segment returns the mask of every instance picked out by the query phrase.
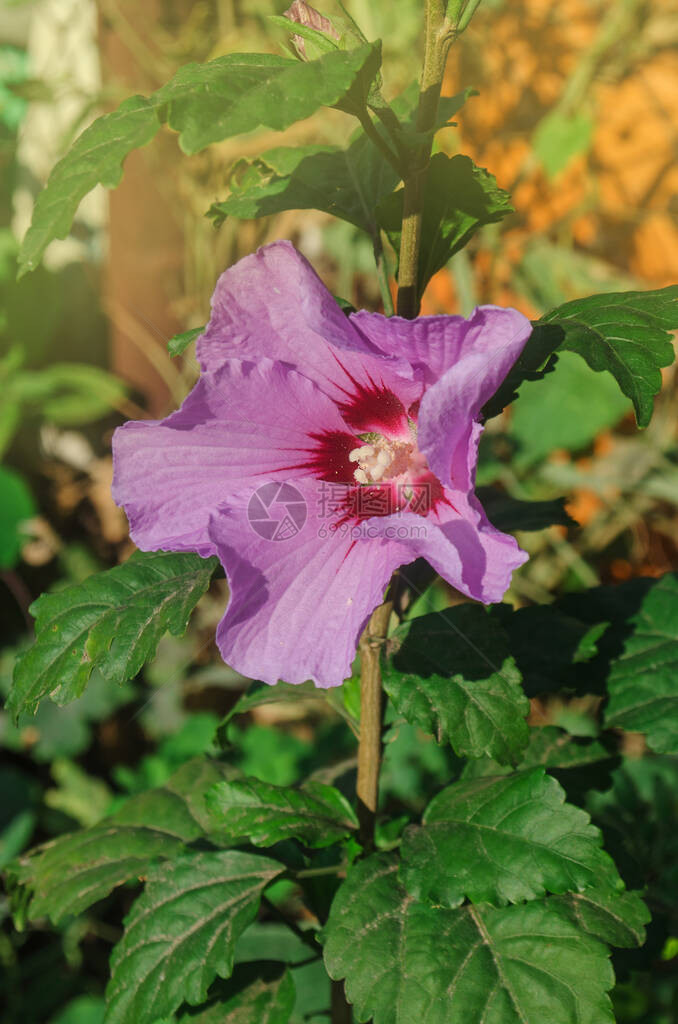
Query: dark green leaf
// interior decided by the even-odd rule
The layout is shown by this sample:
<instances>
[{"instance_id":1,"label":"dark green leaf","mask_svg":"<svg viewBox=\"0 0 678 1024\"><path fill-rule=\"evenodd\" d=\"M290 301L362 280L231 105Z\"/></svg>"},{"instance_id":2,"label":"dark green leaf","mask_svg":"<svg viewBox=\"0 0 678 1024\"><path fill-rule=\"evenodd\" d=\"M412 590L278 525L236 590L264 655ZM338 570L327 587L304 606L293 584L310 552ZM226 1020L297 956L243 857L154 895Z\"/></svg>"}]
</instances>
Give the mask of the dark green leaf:
<instances>
[{"instance_id":1,"label":"dark green leaf","mask_svg":"<svg viewBox=\"0 0 678 1024\"><path fill-rule=\"evenodd\" d=\"M214 761L201 759L186 763L164 786L132 798L118 811L94 827L62 836L28 852L14 867L12 872L17 883L31 892L27 915L32 920L48 915L55 924L65 917L76 914L104 897L119 884L145 875L154 860L176 856L190 842L205 835L208 823L204 802L205 794L216 782L228 777L233 770Z\"/></svg>"},{"instance_id":2,"label":"dark green leaf","mask_svg":"<svg viewBox=\"0 0 678 1024\"><path fill-rule=\"evenodd\" d=\"M615 983L605 946L574 926L562 908L549 899L501 909L467 905L454 910L417 903L397 882L397 860L377 855L355 866L335 897L325 932L325 963L332 978L346 978L345 987L358 1021L372 1020L374 1024L450 1024L457 1021L472 1024L613 1024L614 1018L606 992Z\"/></svg>"},{"instance_id":3,"label":"dark green leaf","mask_svg":"<svg viewBox=\"0 0 678 1024\"><path fill-rule=\"evenodd\" d=\"M503 630L480 606L468 604L417 618L401 627L390 642L398 651L385 668L384 685L397 711L410 722L435 735L439 743L448 741L460 756L478 757L487 754L501 763L516 763L528 741L528 729L525 719L530 707L521 689L521 677L509 652Z\"/></svg>"},{"instance_id":4,"label":"dark green leaf","mask_svg":"<svg viewBox=\"0 0 678 1024\"><path fill-rule=\"evenodd\" d=\"M504 777L491 777L456 783L441 792L426 809L422 827L407 830L402 844L402 881L415 898L453 907L467 897L473 902L513 903L542 896L546 892L561 893L594 885L612 889L624 887L610 858L601 848L602 837L585 812L564 802L566 794L555 780L545 774L542 767Z\"/></svg>"},{"instance_id":5,"label":"dark green leaf","mask_svg":"<svg viewBox=\"0 0 678 1024\"><path fill-rule=\"evenodd\" d=\"M633 401L639 427L646 426L650 420L653 408L653 397L661 387L661 369L674 361L674 350L668 332L678 327L678 284L667 288L643 292L635 291L596 295L566 303L542 317L540 323L555 325L565 333L559 348L575 352L584 358L592 369L598 371L608 370L615 378L623 393Z\"/></svg>"},{"instance_id":6,"label":"dark green leaf","mask_svg":"<svg viewBox=\"0 0 678 1024\"><path fill-rule=\"evenodd\" d=\"M0 571L12 568L19 559L23 539L21 532L22 523L36 514L37 510L33 497L22 477L10 469L0 466Z\"/></svg>"},{"instance_id":7,"label":"dark green leaf","mask_svg":"<svg viewBox=\"0 0 678 1024\"><path fill-rule=\"evenodd\" d=\"M424 205L422 221L422 237L418 273L418 290L421 295L431 277L446 264L451 257L464 246L480 226L500 220L513 210L507 193L497 185L495 178L485 170L475 165L468 157L461 155L450 157L438 152L431 160L424 189ZM382 200L377 212L380 225L386 232L395 251L399 253L403 205L403 189Z\"/></svg>"},{"instance_id":8,"label":"dark green leaf","mask_svg":"<svg viewBox=\"0 0 678 1024\"><path fill-rule=\"evenodd\" d=\"M597 888L576 892L570 892L553 900L566 909L572 921L583 932L609 945L625 948L641 947L645 940L645 926L650 920L650 913L637 892L614 892L601 890Z\"/></svg>"},{"instance_id":9,"label":"dark green leaf","mask_svg":"<svg viewBox=\"0 0 678 1024\"><path fill-rule=\"evenodd\" d=\"M678 754L678 574L667 574L651 586L638 611L628 621L626 630L629 634L620 657L613 662L608 680L609 701L605 713L605 726L644 733L649 746L658 753Z\"/></svg>"},{"instance_id":10,"label":"dark green leaf","mask_svg":"<svg viewBox=\"0 0 678 1024\"><path fill-rule=\"evenodd\" d=\"M269 846L293 836L314 849L331 845L357 828L358 822L352 807L343 795L334 787L311 781L299 789L276 786L253 778L247 778L218 783L207 795L207 807L212 817L213 827L220 837L227 836L230 843L247 838L257 846Z\"/></svg>"},{"instance_id":11,"label":"dark green leaf","mask_svg":"<svg viewBox=\"0 0 678 1024\"><path fill-rule=\"evenodd\" d=\"M212 998L206 1006L195 1009L188 1009L178 1015L178 1024L288 1024L295 1003L296 993L293 979L288 970L280 965L237 966L229 981L216 984L210 992Z\"/></svg>"},{"instance_id":12,"label":"dark green leaf","mask_svg":"<svg viewBox=\"0 0 678 1024\"><path fill-rule=\"evenodd\" d=\"M373 238L378 232L375 216L375 209L380 199L394 189L399 179L396 172L364 133L360 132L347 149L330 146L313 146L273 149L245 165L239 165L231 182L231 195L224 201L213 204L208 213L218 225L229 215L244 218L256 218L292 209L316 209L327 212L360 228Z\"/></svg>"},{"instance_id":13,"label":"dark green leaf","mask_svg":"<svg viewBox=\"0 0 678 1024\"><path fill-rule=\"evenodd\" d=\"M557 366L558 357L555 353L562 341L564 335L562 329L555 325L547 325L533 322L533 330L520 356L495 394L483 407L482 414L485 420L499 415L503 409L518 397L518 390L525 381L541 380Z\"/></svg>"},{"instance_id":14,"label":"dark green leaf","mask_svg":"<svg viewBox=\"0 0 678 1024\"><path fill-rule=\"evenodd\" d=\"M215 559L204 560L193 554L139 553L124 564L89 578L82 583L51 594L43 594L30 608L36 619L36 641L17 661L8 706L16 714L21 711L34 711L42 697L54 693L58 703L66 703L82 694L95 666L109 681L121 683L135 676L146 661L153 657L159 640L166 631L182 636L194 606L207 588L216 563Z\"/></svg>"},{"instance_id":15,"label":"dark green leaf","mask_svg":"<svg viewBox=\"0 0 678 1024\"><path fill-rule=\"evenodd\" d=\"M80 200L99 183L111 188L118 185L122 174L121 163L130 151L151 141L163 120L180 133L179 143L186 153L194 153L213 143L263 126L281 130L315 112L321 105L355 104L376 77L381 61L380 43L371 43L350 51L334 51L308 63L269 54L230 54L203 64L191 63L181 68L170 81L148 99L137 95L124 102L118 110L96 120L76 141L71 149L53 170L47 185L37 199L32 222L19 254L20 274L35 268L50 240L67 235Z\"/></svg>"},{"instance_id":16,"label":"dark green leaf","mask_svg":"<svg viewBox=\"0 0 678 1024\"><path fill-rule=\"evenodd\" d=\"M479 487L476 492L491 522L500 530L511 533L518 531L538 531L553 525L573 526L574 522L565 509L565 497L546 501L527 501L515 499L508 494L493 487Z\"/></svg>"},{"instance_id":17,"label":"dark green leaf","mask_svg":"<svg viewBox=\"0 0 678 1024\"><path fill-rule=\"evenodd\" d=\"M136 901L127 920L124 935L111 955L111 979L107 988L107 1007L106 1024L153 1024L157 1018L173 1013L183 1001L196 1005L206 1000L208 988L217 976L228 977L232 972L235 941L256 916L263 890L284 868L282 864L268 858L239 851L189 852L150 871L143 895Z\"/></svg>"},{"instance_id":18,"label":"dark green leaf","mask_svg":"<svg viewBox=\"0 0 678 1024\"><path fill-rule=\"evenodd\" d=\"M23 241L19 256L19 276L37 267L46 247L54 238L66 238L80 201L99 183L111 189L118 185L122 176L122 162L131 150L147 144L157 132L159 124L153 104L142 96L133 96L122 104L119 109L98 119L80 135L64 158L57 163L52 172L46 187L37 198L31 226Z\"/></svg>"},{"instance_id":19,"label":"dark green leaf","mask_svg":"<svg viewBox=\"0 0 678 1024\"><path fill-rule=\"evenodd\" d=\"M167 346L170 356L175 357L183 353L189 345L197 339L204 331L205 327L198 327L184 332L175 336L168 341Z\"/></svg>"}]
</instances>

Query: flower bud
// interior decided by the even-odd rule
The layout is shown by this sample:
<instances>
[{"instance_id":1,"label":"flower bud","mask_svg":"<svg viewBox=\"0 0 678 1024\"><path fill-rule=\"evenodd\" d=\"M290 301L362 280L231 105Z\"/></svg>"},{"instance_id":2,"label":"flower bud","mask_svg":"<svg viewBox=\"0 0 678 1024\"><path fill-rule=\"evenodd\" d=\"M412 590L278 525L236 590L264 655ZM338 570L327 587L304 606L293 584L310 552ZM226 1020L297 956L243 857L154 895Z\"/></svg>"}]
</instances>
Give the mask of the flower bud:
<instances>
[{"instance_id":1,"label":"flower bud","mask_svg":"<svg viewBox=\"0 0 678 1024\"><path fill-rule=\"evenodd\" d=\"M330 49L335 49L340 39L340 34L329 19L303 0L295 0L284 13L284 17L290 21L325 36L327 41L323 44L321 39L317 40L297 34L293 36L291 41L296 52L300 59L305 60L313 59Z\"/></svg>"}]
</instances>

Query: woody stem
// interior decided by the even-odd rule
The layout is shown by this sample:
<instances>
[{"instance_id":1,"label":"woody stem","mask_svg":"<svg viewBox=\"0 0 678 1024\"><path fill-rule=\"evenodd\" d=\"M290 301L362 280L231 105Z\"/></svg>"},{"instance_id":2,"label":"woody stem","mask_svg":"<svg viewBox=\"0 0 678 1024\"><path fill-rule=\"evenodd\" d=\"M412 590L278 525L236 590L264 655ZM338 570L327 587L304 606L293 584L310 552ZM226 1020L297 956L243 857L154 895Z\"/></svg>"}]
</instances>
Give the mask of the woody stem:
<instances>
[{"instance_id":1,"label":"woody stem","mask_svg":"<svg viewBox=\"0 0 678 1024\"><path fill-rule=\"evenodd\" d=\"M361 712L357 788L361 843L368 849L373 848L382 748L381 736L382 730L382 686L380 662L381 652L386 636L393 603L388 599L374 610L360 641L361 663Z\"/></svg>"}]
</instances>

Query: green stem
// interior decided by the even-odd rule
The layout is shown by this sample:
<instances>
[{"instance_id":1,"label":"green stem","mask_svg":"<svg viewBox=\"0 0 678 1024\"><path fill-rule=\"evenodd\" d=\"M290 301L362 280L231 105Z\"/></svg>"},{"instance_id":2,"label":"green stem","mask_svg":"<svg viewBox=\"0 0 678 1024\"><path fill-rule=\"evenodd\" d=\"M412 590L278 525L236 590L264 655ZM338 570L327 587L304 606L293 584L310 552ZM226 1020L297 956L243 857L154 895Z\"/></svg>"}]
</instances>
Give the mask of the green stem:
<instances>
[{"instance_id":1,"label":"green stem","mask_svg":"<svg viewBox=\"0 0 678 1024\"><path fill-rule=\"evenodd\" d=\"M379 286L384 310L384 314L388 317L393 316L395 311L389 283L388 271L380 232L378 230L373 240L373 249Z\"/></svg>"},{"instance_id":2,"label":"green stem","mask_svg":"<svg viewBox=\"0 0 678 1024\"><path fill-rule=\"evenodd\" d=\"M420 298L418 284L418 266L421 238L424 186L430 159L441 89L449 50L456 33L453 23L446 18L444 0L428 0L426 7L426 29L424 58L416 123L417 132L428 137L419 147L404 179L403 217L398 280L399 285L397 310L398 315L412 319L419 313Z\"/></svg>"},{"instance_id":3,"label":"green stem","mask_svg":"<svg viewBox=\"0 0 678 1024\"><path fill-rule=\"evenodd\" d=\"M357 116L366 134L398 174L400 177L402 174L402 169L400 160L392 150L376 127L369 115L367 109L363 109Z\"/></svg>"}]
</instances>

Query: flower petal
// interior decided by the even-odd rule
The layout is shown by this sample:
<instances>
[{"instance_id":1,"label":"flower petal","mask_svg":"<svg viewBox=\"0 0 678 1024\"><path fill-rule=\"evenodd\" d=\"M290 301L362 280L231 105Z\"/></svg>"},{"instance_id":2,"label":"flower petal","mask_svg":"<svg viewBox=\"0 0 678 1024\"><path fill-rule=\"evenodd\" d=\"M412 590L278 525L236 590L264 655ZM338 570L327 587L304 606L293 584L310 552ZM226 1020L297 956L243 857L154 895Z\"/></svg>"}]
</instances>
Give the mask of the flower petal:
<instances>
[{"instance_id":1,"label":"flower petal","mask_svg":"<svg viewBox=\"0 0 678 1024\"><path fill-rule=\"evenodd\" d=\"M349 675L359 637L372 610L380 603L394 569L410 556L407 548L378 538L370 543L353 539L350 527L331 532L318 500L318 486L307 480L294 485L304 497L309 515L298 533L288 530L280 541L261 538L246 515L252 497L244 492L233 498L212 517L209 531L228 578L231 595L226 614L217 631L217 642L224 660L242 674L274 685L279 679L295 684L311 679L320 687L337 686Z\"/></svg>"},{"instance_id":2,"label":"flower petal","mask_svg":"<svg viewBox=\"0 0 678 1024\"><path fill-rule=\"evenodd\" d=\"M468 467L470 446L477 448L478 432L470 425L477 419L484 404L495 392L519 356L531 332L531 323L516 310L492 307L482 310L482 317L474 331L474 340L466 353L426 390L419 409L418 430L419 449L426 455L429 467L445 486L467 490L474 483L466 472L463 481L454 477L453 466L458 473L460 465ZM473 468L475 456L471 450Z\"/></svg>"},{"instance_id":3,"label":"flower petal","mask_svg":"<svg viewBox=\"0 0 678 1024\"><path fill-rule=\"evenodd\" d=\"M232 359L212 373L204 373L179 410L162 421L132 421L116 430L113 441L114 470L113 495L117 504L126 507L132 538L141 549L193 550L204 556L215 552L208 534L209 516L234 488L276 477L290 479L325 473L341 480L342 452L348 480L352 478L347 453L355 444L334 403L307 378L266 358L256 364Z\"/></svg>"},{"instance_id":4,"label":"flower petal","mask_svg":"<svg viewBox=\"0 0 678 1024\"><path fill-rule=\"evenodd\" d=\"M347 422L359 432L380 428L374 423L375 401L393 420L394 406L391 394L405 410L421 395L421 385L413 381L411 368L404 359L386 357L356 330L304 257L288 242L275 242L240 260L220 276L212 300L212 315L205 332L197 342L198 358L205 369L215 369L231 357L253 358L270 357L285 362L312 380L347 411ZM360 414L366 408L370 414L365 424ZM365 396L373 398L371 410Z\"/></svg>"},{"instance_id":5,"label":"flower petal","mask_svg":"<svg viewBox=\"0 0 678 1024\"><path fill-rule=\"evenodd\" d=\"M434 515L423 517L411 512L402 512L385 519L372 519L363 525L364 535L368 537L382 536L410 549L410 555L402 562L411 561L418 557L424 557L438 573L461 593L473 599L487 604L501 601L510 584L512 572L526 561L529 556L519 548L514 538L497 530L488 521L478 501L473 497L469 503L463 503L461 495L454 495L452 500L458 501L459 507L438 518Z\"/></svg>"},{"instance_id":6,"label":"flower petal","mask_svg":"<svg viewBox=\"0 0 678 1024\"><path fill-rule=\"evenodd\" d=\"M523 344L532 329L525 317L516 310L489 305L478 306L468 318L455 315L425 316L410 320L396 316L388 318L381 314L359 311L349 316L351 322L366 340L387 355L407 360L426 384L434 383L451 367L465 357L475 353L493 361L503 340L508 341L513 333L527 331Z\"/></svg>"}]
</instances>

